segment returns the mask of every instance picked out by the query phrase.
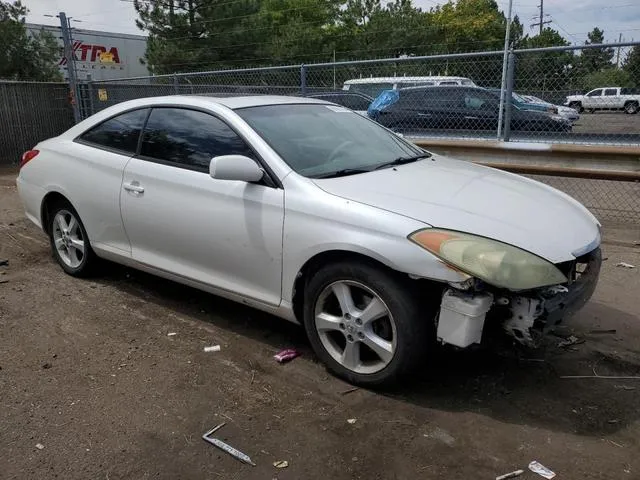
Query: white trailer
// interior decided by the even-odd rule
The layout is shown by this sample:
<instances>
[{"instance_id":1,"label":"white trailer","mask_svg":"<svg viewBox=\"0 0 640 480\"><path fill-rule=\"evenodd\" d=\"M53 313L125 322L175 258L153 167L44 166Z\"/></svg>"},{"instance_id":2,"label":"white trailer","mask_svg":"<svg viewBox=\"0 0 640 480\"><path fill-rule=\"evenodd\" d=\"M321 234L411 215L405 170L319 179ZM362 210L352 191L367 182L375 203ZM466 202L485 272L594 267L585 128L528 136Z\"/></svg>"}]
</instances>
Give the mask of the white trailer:
<instances>
[{"instance_id":1,"label":"white trailer","mask_svg":"<svg viewBox=\"0 0 640 480\"><path fill-rule=\"evenodd\" d=\"M100 80L141 76L149 75L148 67L143 62L147 40L146 36L106 32L72 28L73 49L78 80L85 80L89 74L93 80ZM60 27L36 24L26 24L29 33L50 32L60 44L60 53L57 63L64 78L68 79L68 67L67 62L63 55L63 49Z\"/></svg>"}]
</instances>

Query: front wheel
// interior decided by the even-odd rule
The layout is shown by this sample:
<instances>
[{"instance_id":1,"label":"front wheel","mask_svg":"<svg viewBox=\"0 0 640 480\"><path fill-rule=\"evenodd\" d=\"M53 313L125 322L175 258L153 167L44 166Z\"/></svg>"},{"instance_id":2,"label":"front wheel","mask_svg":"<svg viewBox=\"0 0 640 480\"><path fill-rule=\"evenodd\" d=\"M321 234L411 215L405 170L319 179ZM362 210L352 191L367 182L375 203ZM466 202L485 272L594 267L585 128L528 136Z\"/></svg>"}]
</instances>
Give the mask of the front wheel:
<instances>
[{"instance_id":1,"label":"front wheel","mask_svg":"<svg viewBox=\"0 0 640 480\"><path fill-rule=\"evenodd\" d=\"M365 386L378 386L393 383L417 365L428 349L434 335L434 316L420 308L420 303L412 293L413 288L396 274L363 262L353 262L331 264L324 267L313 275L305 290L304 322L307 333L315 352L331 372L353 384Z\"/></svg>"},{"instance_id":2,"label":"front wheel","mask_svg":"<svg viewBox=\"0 0 640 480\"><path fill-rule=\"evenodd\" d=\"M91 248L86 231L75 209L65 201L53 206L50 216L49 232L51 245L54 257L65 272L73 276L83 277L89 274L98 260Z\"/></svg>"},{"instance_id":3,"label":"front wheel","mask_svg":"<svg viewBox=\"0 0 640 480\"><path fill-rule=\"evenodd\" d=\"M625 104L624 109L625 113L630 114L634 114L638 113L639 110L640 112L640 106L638 102L627 102L629 103Z\"/></svg>"},{"instance_id":4,"label":"front wheel","mask_svg":"<svg viewBox=\"0 0 640 480\"><path fill-rule=\"evenodd\" d=\"M584 109L581 103L582 102L573 102L569 103L568 107L575 109L579 113L583 113L584 111Z\"/></svg>"}]
</instances>

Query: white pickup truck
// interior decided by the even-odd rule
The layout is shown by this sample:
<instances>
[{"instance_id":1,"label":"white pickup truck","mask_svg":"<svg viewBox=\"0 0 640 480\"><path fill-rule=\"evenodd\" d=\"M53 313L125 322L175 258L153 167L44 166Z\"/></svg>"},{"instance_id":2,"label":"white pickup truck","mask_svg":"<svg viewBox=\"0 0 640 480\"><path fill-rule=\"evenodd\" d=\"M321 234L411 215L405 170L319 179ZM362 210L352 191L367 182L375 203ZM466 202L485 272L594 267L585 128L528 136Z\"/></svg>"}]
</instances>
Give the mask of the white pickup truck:
<instances>
[{"instance_id":1,"label":"white pickup truck","mask_svg":"<svg viewBox=\"0 0 640 480\"><path fill-rule=\"evenodd\" d=\"M629 114L634 114L640 112L640 89L634 88L606 87L592 90L585 95L573 95L566 98L565 105L575 109L582 113L583 111L608 110L623 110Z\"/></svg>"}]
</instances>

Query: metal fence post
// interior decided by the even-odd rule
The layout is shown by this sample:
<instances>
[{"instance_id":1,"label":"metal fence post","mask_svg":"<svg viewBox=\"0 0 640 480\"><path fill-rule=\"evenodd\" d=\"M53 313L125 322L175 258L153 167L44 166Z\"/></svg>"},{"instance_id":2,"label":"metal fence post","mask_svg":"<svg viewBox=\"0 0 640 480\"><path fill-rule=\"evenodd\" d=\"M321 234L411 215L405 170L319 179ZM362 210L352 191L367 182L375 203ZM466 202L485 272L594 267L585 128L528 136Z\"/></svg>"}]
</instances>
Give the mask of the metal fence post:
<instances>
[{"instance_id":1,"label":"metal fence post","mask_svg":"<svg viewBox=\"0 0 640 480\"><path fill-rule=\"evenodd\" d=\"M178 76L174 74L173 77L174 94L178 95L179 93L179 81Z\"/></svg>"},{"instance_id":2,"label":"metal fence post","mask_svg":"<svg viewBox=\"0 0 640 480\"><path fill-rule=\"evenodd\" d=\"M93 83L92 79L91 74L87 74L87 93L89 101L89 116L93 115L95 113L94 102L94 94Z\"/></svg>"},{"instance_id":3,"label":"metal fence post","mask_svg":"<svg viewBox=\"0 0 640 480\"><path fill-rule=\"evenodd\" d=\"M305 64L301 64L300 69L300 86L301 94L302 96L306 96L307 92L306 79L306 68Z\"/></svg>"},{"instance_id":4,"label":"metal fence post","mask_svg":"<svg viewBox=\"0 0 640 480\"><path fill-rule=\"evenodd\" d=\"M505 107L504 120L504 128L503 141L507 142L510 140L511 126L511 122L513 106L512 98L514 82L515 70L516 56L513 51L510 51L508 56L507 67L507 77L504 109Z\"/></svg>"},{"instance_id":5,"label":"metal fence post","mask_svg":"<svg viewBox=\"0 0 640 480\"><path fill-rule=\"evenodd\" d=\"M60 12L58 16L60 20L61 30L64 48L64 56L66 61L67 67L70 91L72 92L73 100L72 106L75 122L77 123L81 121L79 90L76 77L75 56L73 49L71 38L69 22L64 12Z\"/></svg>"}]
</instances>

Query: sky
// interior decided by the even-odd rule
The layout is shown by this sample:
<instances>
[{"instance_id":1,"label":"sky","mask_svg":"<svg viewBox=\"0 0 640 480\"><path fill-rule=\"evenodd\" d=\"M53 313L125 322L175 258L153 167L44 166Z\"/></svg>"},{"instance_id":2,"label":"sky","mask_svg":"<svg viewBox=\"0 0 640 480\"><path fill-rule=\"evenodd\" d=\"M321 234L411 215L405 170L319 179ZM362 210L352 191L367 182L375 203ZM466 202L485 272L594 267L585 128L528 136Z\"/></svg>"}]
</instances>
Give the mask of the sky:
<instances>
[{"instance_id":1,"label":"sky","mask_svg":"<svg viewBox=\"0 0 640 480\"><path fill-rule=\"evenodd\" d=\"M586 38L586 34L596 26L604 30L606 41L618 41L620 33L624 41L640 40L640 0L544 0L544 13L550 15L544 19L552 21L549 26L557 30L573 44L582 44ZM142 34L135 25L136 14L131 0L22 0L31 12L27 20L31 23L58 25L58 19L54 16L62 10L72 19L72 26L78 28L135 34ZM525 26L525 33L536 34L529 25L535 21L532 17L539 15L539 0L514 0L513 9ZM415 5L425 10L444 2L436 0L413 0ZM499 5L506 11L509 0L498 0ZM54 15L53 19L44 15Z\"/></svg>"}]
</instances>

